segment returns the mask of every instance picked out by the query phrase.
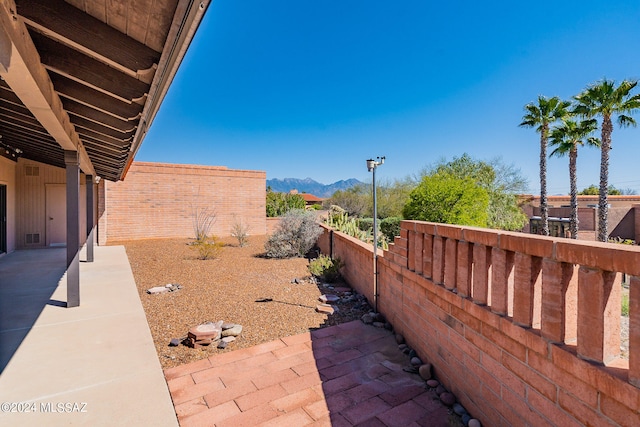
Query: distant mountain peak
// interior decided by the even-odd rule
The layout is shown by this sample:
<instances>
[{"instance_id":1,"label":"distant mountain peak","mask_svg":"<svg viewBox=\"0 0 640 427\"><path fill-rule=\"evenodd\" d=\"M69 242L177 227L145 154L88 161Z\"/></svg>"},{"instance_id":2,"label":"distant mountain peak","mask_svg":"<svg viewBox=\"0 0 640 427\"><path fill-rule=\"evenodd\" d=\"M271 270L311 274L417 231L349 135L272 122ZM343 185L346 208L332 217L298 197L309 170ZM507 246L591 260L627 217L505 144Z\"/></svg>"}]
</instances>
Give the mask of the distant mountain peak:
<instances>
[{"instance_id":1,"label":"distant mountain peak","mask_svg":"<svg viewBox=\"0 0 640 427\"><path fill-rule=\"evenodd\" d=\"M352 178L346 180L342 180L326 185L318 182L309 177L302 179L295 178L273 179L268 179L266 182L266 186L277 192L289 192L294 189L301 193L308 193L319 197L328 198L336 191L340 190L344 190L363 183L356 179Z\"/></svg>"}]
</instances>

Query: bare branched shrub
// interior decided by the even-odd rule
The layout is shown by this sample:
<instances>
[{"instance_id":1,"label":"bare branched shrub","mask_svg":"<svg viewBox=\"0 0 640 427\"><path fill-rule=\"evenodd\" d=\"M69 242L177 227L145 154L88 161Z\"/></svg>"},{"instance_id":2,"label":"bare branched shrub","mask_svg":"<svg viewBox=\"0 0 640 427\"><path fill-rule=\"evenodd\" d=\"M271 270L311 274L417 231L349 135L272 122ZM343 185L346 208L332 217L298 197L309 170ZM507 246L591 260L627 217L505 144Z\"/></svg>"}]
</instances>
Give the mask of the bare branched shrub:
<instances>
[{"instance_id":1,"label":"bare branched shrub","mask_svg":"<svg viewBox=\"0 0 640 427\"><path fill-rule=\"evenodd\" d=\"M276 230L269 238L265 244L265 248L267 257L276 258L287 258L299 256L304 256L314 245L322 230L317 221L316 215L313 211L297 210L293 210L286 213L280 221Z\"/></svg>"},{"instance_id":2,"label":"bare branched shrub","mask_svg":"<svg viewBox=\"0 0 640 427\"><path fill-rule=\"evenodd\" d=\"M200 207L192 204L192 216L194 232L197 243L206 240L212 227L216 220L216 213L214 209L209 207Z\"/></svg>"},{"instance_id":3,"label":"bare branched shrub","mask_svg":"<svg viewBox=\"0 0 640 427\"><path fill-rule=\"evenodd\" d=\"M247 243L248 239L248 234L249 228L248 224L244 223L242 219L237 217L236 215L233 215L233 223L231 229L231 236L237 239L240 247L244 247Z\"/></svg>"}]
</instances>

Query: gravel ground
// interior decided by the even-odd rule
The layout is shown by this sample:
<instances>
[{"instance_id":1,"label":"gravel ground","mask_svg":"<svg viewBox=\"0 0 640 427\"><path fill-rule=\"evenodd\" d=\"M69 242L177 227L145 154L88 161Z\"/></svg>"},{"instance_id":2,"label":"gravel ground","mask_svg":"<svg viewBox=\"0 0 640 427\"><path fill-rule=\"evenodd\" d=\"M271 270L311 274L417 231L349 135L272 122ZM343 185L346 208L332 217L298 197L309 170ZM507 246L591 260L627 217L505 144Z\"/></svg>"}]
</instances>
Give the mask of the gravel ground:
<instances>
[{"instance_id":1,"label":"gravel ground","mask_svg":"<svg viewBox=\"0 0 640 427\"><path fill-rule=\"evenodd\" d=\"M316 329L358 319L369 310L354 302L337 302L338 311L332 315L317 313L315 309L320 295L338 293L325 285L316 285L307 271L308 260L303 258L280 260L263 258L266 236L251 236L247 246L240 248L234 238L223 239L225 246L218 259L198 260L196 251L189 245L191 239L162 239L114 242L125 246L160 361L164 369L195 361L217 353L243 348ZM185 338L189 329L200 324L219 320L243 325L242 335L224 350L218 349L213 345L196 349L182 345L175 347L167 346L172 338ZM182 284L182 289L174 292L152 295L145 293L148 288L170 284ZM271 302L255 302L264 298L271 298ZM292 279L298 279L300 284L292 283Z\"/></svg>"}]
</instances>

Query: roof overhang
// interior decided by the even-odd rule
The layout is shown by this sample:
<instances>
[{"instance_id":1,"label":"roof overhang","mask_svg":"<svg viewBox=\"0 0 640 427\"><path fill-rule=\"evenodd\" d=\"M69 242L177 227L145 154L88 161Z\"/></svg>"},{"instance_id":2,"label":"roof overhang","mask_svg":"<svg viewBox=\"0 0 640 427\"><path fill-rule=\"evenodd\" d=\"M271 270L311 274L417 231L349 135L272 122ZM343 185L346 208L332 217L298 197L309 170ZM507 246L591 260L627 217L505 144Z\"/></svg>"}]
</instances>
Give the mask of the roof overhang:
<instances>
[{"instance_id":1,"label":"roof overhang","mask_svg":"<svg viewBox=\"0 0 640 427\"><path fill-rule=\"evenodd\" d=\"M82 172L115 181L124 177L154 118L211 0L0 0L0 148L17 152L22 157L64 168L64 151L78 151Z\"/></svg>"}]
</instances>

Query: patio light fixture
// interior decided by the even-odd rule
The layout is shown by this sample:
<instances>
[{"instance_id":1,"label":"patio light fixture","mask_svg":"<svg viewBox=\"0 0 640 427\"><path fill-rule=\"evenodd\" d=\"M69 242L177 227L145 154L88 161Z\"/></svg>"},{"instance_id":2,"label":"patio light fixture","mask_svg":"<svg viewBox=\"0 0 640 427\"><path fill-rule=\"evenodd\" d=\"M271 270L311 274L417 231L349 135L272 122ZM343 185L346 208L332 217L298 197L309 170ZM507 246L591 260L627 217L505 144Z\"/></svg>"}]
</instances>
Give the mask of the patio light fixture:
<instances>
[{"instance_id":1,"label":"patio light fixture","mask_svg":"<svg viewBox=\"0 0 640 427\"><path fill-rule=\"evenodd\" d=\"M378 310L377 304L378 296L378 279L377 256L377 196L375 175L377 167L384 164L385 156L375 158L378 160L370 159L366 160L368 172L372 172L373 211L373 280L374 290L373 294L374 304L374 309L377 314Z\"/></svg>"}]
</instances>

